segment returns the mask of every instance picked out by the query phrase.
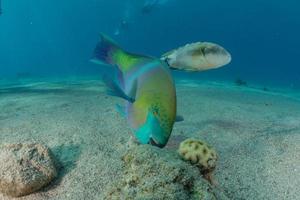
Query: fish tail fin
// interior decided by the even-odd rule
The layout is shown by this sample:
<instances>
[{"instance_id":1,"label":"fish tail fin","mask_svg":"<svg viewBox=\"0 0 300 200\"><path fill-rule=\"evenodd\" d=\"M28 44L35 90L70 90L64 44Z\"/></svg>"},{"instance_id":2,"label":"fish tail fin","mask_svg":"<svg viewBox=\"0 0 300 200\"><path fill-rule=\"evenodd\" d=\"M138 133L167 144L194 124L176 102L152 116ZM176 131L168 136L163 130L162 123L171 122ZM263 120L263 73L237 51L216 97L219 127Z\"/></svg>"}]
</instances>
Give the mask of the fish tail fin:
<instances>
[{"instance_id":1,"label":"fish tail fin","mask_svg":"<svg viewBox=\"0 0 300 200\"><path fill-rule=\"evenodd\" d=\"M167 142L167 139L164 137L163 132L163 131L158 120L151 111L150 113L149 111L145 124L138 129L135 134L136 137L138 141L142 144L149 144L160 147L161 148L165 146Z\"/></svg>"},{"instance_id":2,"label":"fish tail fin","mask_svg":"<svg viewBox=\"0 0 300 200\"><path fill-rule=\"evenodd\" d=\"M98 43L94 51L92 59L90 61L95 62L93 63L100 64L117 65L120 70L124 73L133 68L139 63L145 61L145 59L149 59L150 57L135 54L129 53L124 50L115 42L107 36L103 34L101 34L101 39Z\"/></svg>"},{"instance_id":3,"label":"fish tail fin","mask_svg":"<svg viewBox=\"0 0 300 200\"><path fill-rule=\"evenodd\" d=\"M118 54L121 54L125 52L111 39L107 36L103 34L100 35L101 38L99 42L97 44L93 54L93 59L92 57L91 61L97 64L105 64L114 65L118 64Z\"/></svg>"},{"instance_id":4,"label":"fish tail fin","mask_svg":"<svg viewBox=\"0 0 300 200\"><path fill-rule=\"evenodd\" d=\"M126 114L125 107L120 105L121 104L116 104L115 106L117 111L122 117L126 118Z\"/></svg>"}]
</instances>

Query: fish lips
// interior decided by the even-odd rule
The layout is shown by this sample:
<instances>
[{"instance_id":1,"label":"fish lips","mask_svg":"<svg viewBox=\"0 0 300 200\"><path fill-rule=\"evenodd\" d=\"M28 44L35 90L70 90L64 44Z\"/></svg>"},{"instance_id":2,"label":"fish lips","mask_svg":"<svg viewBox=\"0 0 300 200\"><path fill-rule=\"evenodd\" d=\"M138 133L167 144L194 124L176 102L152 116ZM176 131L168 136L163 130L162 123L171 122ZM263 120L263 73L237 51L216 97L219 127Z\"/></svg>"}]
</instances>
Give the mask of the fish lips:
<instances>
[{"instance_id":1,"label":"fish lips","mask_svg":"<svg viewBox=\"0 0 300 200\"><path fill-rule=\"evenodd\" d=\"M164 143L163 145L156 142L155 141L152 137L151 137L149 141L149 144L155 146L160 147L158 148L162 148L166 145Z\"/></svg>"}]
</instances>

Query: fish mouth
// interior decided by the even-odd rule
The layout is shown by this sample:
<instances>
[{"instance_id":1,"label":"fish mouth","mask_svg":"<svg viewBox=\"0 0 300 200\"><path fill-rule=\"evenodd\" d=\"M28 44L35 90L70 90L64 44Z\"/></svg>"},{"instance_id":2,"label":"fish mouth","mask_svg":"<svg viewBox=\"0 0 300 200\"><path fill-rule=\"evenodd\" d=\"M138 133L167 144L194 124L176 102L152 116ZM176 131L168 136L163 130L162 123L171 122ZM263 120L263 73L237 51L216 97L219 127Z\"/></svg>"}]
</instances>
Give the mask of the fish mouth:
<instances>
[{"instance_id":1,"label":"fish mouth","mask_svg":"<svg viewBox=\"0 0 300 200\"><path fill-rule=\"evenodd\" d=\"M149 144L155 146L160 147L158 148L163 148L165 145L160 144L156 142L155 141L152 137L151 137L149 141Z\"/></svg>"}]
</instances>

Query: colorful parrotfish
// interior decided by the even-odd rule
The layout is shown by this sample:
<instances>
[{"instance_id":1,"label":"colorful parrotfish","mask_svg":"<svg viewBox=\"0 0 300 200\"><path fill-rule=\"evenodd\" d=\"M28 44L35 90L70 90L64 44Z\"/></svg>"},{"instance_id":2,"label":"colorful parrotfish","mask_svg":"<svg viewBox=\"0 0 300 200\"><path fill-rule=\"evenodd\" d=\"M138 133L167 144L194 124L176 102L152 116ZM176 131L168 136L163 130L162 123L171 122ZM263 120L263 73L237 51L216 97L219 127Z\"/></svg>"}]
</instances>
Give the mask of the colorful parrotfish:
<instances>
[{"instance_id":1,"label":"colorful parrotfish","mask_svg":"<svg viewBox=\"0 0 300 200\"><path fill-rule=\"evenodd\" d=\"M138 141L143 144L151 144L162 148L166 145L171 134L176 117L176 94L174 82L169 69L166 63L156 58L129 53L122 49L114 42L106 36L101 35L101 40L97 45L94 51L94 56L92 61L99 64L107 64L117 66L118 77L117 81L105 78L104 81L110 90L109 94L113 96L117 96L126 100L124 112L130 126L133 130Z\"/></svg>"}]
</instances>

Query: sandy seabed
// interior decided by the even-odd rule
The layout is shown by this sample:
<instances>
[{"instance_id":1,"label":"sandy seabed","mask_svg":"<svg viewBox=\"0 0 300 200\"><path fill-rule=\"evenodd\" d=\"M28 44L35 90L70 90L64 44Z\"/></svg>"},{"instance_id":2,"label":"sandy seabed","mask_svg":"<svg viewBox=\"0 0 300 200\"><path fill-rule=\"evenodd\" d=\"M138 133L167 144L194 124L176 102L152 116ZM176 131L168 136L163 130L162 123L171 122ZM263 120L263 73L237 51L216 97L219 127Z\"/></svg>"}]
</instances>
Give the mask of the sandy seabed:
<instances>
[{"instance_id":1,"label":"sandy seabed","mask_svg":"<svg viewBox=\"0 0 300 200\"><path fill-rule=\"evenodd\" d=\"M186 120L175 124L168 148L175 150L181 140L191 137L203 140L212 145L219 153L219 161L215 176L219 188L231 199L295 200L300 198L300 94L295 92L277 92L271 89L267 91L245 87L239 87L232 84L209 82L185 81L177 81L178 112ZM18 199L23 200L40 200L49 199L66 200L101 199L107 187L122 176L122 162L120 157L126 150L126 144L130 138L131 132L125 120L115 109L115 104L123 101L105 94L105 87L100 80L92 79L75 79L64 80L27 80L12 84L1 82L0 89L0 144L11 143L41 143L49 146L60 163L59 167L60 175L52 184L41 191ZM0 194L0 200L6 200L11 199Z\"/></svg>"}]
</instances>

